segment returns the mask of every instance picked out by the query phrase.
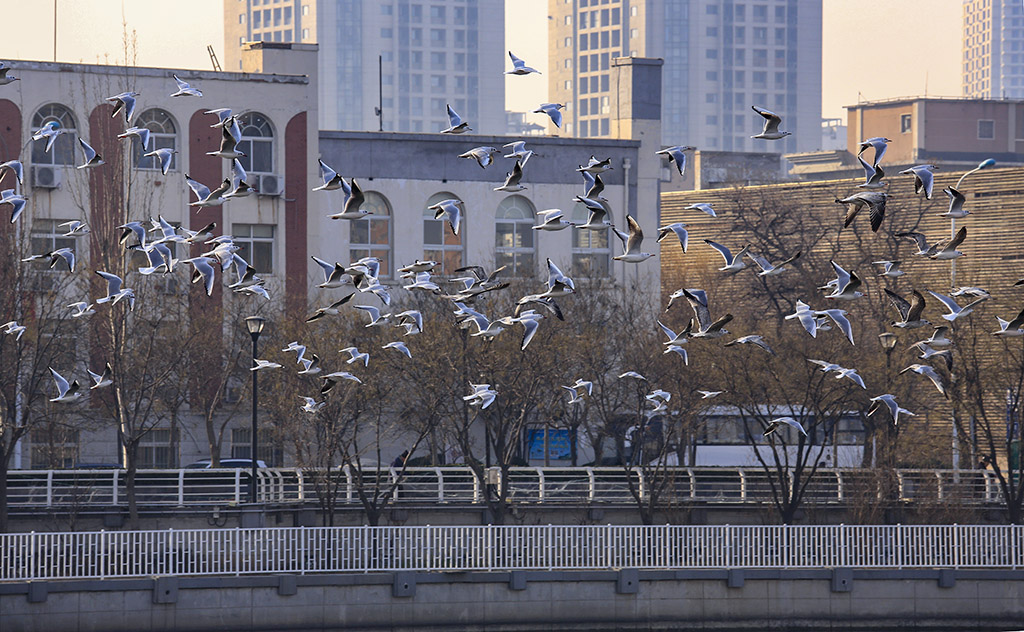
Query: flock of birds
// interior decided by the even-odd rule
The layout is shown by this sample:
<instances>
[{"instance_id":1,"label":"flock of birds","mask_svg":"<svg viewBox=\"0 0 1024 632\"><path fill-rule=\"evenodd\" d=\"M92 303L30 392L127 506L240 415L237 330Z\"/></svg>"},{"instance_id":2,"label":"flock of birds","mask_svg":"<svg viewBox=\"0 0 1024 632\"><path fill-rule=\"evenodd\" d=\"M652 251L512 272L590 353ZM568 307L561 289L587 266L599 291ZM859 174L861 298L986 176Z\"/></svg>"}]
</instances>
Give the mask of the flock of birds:
<instances>
[{"instance_id":1,"label":"flock of birds","mask_svg":"<svg viewBox=\"0 0 1024 632\"><path fill-rule=\"evenodd\" d=\"M513 315L492 319L471 305L482 295L507 288L509 283L497 279L505 266L489 272L475 264L458 269L460 277L444 280L432 275L439 262L419 259L398 269L405 290L427 292L451 301L458 326L472 331L471 336L491 340L516 324L523 328L520 348L525 351L546 316L565 320L556 299L575 293L575 283L548 258L546 283L536 292L518 298ZM119 226L125 252L142 251L150 264L136 269L139 275L171 273L179 262L192 266L191 283L202 282L207 295L213 295L218 269L225 275L233 269L232 292L269 298L265 283L228 235L217 235L215 222L195 231L173 226L160 215L148 223L133 220ZM347 303L370 318L365 327L398 327L407 337L424 331L420 311L383 312L391 302L391 288L379 282L380 260L369 256L347 264L311 257L324 271L320 289L347 290L343 297L314 311L307 321L338 315ZM613 259L637 265L655 256L642 250L644 231L633 217L626 215L627 233L616 228L608 200L602 196L602 174L611 169L611 160L594 157L576 169L583 180L583 194L573 198L590 212L585 223L573 224L559 208L539 211L534 231L580 230L611 231L621 240L622 252ZM239 161L241 136L237 119L227 107L205 111L218 119L210 126L221 130L220 148L206 153L229 161L231 175L213 189L184 175L196 199L189 204L196 208L215 206L256 193ZM872 138L861 143L858 158L865 170L864 190L835 201L848 207L844 225L849 226L866 207L873 232L882 224L888 197L881 161L890 139ZM686 345L689 340L726 337L730 313L713 320L705 290L683 288L670 295L668 309L681 297L690 305L694 316L680 333L658 322L666 337L664 354L674 353L688 363ZM490 146L473 147L458 157L476 161L485 170L497 154L516 161L495 192L522 191L525 167L533 154L522 140L503 146L509 154ZM347 180L321 160L319 192L343 191L342 211L329 215L330 219L356 221L372 212L362 206L366 198L355 179ZM174 150L149 148L149 129L131 126L138 93L129 90L106 99L114 105L112 116L123 115L127 128L118 138L137 138L145 154L157 160L166 176ZM745 257L758 267L761 277L785 274L800 253L776 264L750 251L749 243L735 253L719 242L703 240L723 256L722 273L735 274L747 267ZM281 351L296 353L300 375L320 375L320 398L344 381L361 384L360 378L347 370L325 371L320 357L295 340ZM796 311L785 318L798 320L812 338L836 325L853 345L853 333L845 309L815 309L798 300ZM105 296L69 304L72 318L94 315L97 305L124 303L134 310L136 295L122 277L105 270L94 271L107 282ZM887 289L887 294L900 317L891 325L909 330L931 324L921 317L926 299L915 289L909 300ZM853 301L863 296L860 277L831 261L836 277L822 287L827 301ZM943 318L953 323L990 296L980 288L961 288L950 296L929 292L950 310ZM967 231L963 227L953 239L931 245L921 233L897 233L918 245L917 255L939 260L955 260ZM915 345L924 358L950 361L948 326L939 326L930 338ZM449 198L429 207L457 236L466 211L463 201ZM70 382L53 367L49 369L58 392L51 403L75 402L86 390L76 379ZM75 273L77 260L71 247L29 255L22 261L41 260ZM767 109L751 106L764 120L763 130L752 138L773 141L791 134L780 130L781 118ZM493 385L470 383L466 403L486 410L499 395ZM900 407L891 393L874 396L869 414L887 408L894 423L913 413ZM899 172L915 177L915 191L931 199L933 165L923 165ZM594 382L582 378L564 388L570 405L579 405L593 394ZM658 243L672 236L686 253L689 246L686 223L658 227ZM672 394L656 388L646 395L648 419L665 411ZM855 369L811 358L823 370L867 388ZM13 189L5 189L0 204L12 206L11 224L19 220L28 200ZM51 151L58 136L66 131L52 120L31 136ZM696 148L682 145L659 150L683 175L687 153ZM762 433L768 437L787 424L806 437L806 429L793 417L779 417L768 422ZM84 139L78 139L84 158L79 170L102 167L104 160ZM950 201L948 217L966 217L963 194L951 187L944 190ZM1024 336L1024 311L1009 322L1000 319L1000 336ZM753 333L731 340L725 346L750 344L771 355L775 353L762 337ZM929 364L914 364L904 369L925 376L945 395L941 377ZM439 133L463 134L472 128L448 105L449 126ZM342 350L346 365L369 364L369 354L353 346ZM100 375L89 371L95 390L111 385L116 379L108 363ZM21 184L24 170L18 158L0 164L0 181L10 171ZM174 258L174 245L207 247L206 252L180 261ZM170 97L202 97L202 92L174 76L177 89ZM560 128L562 104L544 103L538 109ZM510 52L513 68L505 74L524 75L538 72ZM882 277L902 276L898 261L877 261ZM326 402L303 394L301 410L315 415ZM63 224L69 238L91 231L85 220ZM15 320L0 326L0 332L20 338L26 328ZM281 363L256 358L251 371L282 369ZM410 347L400 339L382 347L412 357ZM356 294L375 296L383 306L354 303ZM698 203L686 208L717 217L712 204ZM0 86L18 80L0 63ZM648 381L636 371L624 371L618 378ZM969 296L974 300L962 308L953 297ZM722 391L699 391L703 399L718 396ZM868 148L875 152L870 164L862 156Z\"/></svg>"}]
</instances>

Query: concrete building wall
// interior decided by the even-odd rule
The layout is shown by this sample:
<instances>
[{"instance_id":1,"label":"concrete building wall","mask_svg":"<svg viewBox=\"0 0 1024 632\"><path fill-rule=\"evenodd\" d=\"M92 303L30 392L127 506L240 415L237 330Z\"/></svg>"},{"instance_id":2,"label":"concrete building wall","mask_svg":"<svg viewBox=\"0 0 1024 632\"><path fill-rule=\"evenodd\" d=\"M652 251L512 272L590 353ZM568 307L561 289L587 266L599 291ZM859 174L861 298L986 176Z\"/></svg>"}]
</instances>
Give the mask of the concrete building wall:
<instances>
[{"instance_id":1,"label":"concrete building wall","mask_svg":"<svg viewBox=\"0 0 1024 632\"><path fill-rule=\"evenodd\" d=\"M879 571L839 568L798 570L702 570L553 572L541 571L494 573L413 573L215 578L173 578L71 582L16 583L0 586L0 609L9 625L25 632L101 627L112 632L141 630L424 629L470 630L493 626L506 630L535 630L541 628L607 630L660 628L664 626L724 630L777 627L793 630L819 630L854 625L867 629L915 628L942 631L1017 629L1024 618L1024 583L1021 571L969 571L946 569Z\"/></svg>"}]
</instances>

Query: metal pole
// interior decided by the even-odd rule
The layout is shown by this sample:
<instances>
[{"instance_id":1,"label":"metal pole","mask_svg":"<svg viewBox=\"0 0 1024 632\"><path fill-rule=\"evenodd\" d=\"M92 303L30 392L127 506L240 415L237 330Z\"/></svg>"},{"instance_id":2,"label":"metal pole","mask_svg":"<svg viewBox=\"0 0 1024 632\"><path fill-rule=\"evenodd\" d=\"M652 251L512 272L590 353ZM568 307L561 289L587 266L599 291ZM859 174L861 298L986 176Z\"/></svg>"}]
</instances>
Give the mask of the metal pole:
<instances>
[{"instance_id":1,"label":"metal pole","mask_svg":"<svg viewBox=\"0 0 1024 632\"><path fill-rule=\"evenodd\" d=\"M57 62L57 0L54 0L53 7L54 5L53 32L53 62Z\"/></svg>"},{"instance_id":2,"label":"metal pole","mask_svg":"<svg viewBox=\"0 0 1024 632\"><path fill-rule=\"evenodd\" d=\"M251 371L252 375L252 411L251 434L251 476L249 488L249 503L257 503L257 489L256 485L257 469L257 449L258 445L257 436L257 421L258 391L257 387L258 371ZM257 355L257 342L259 333L251 334L252 340L252 352L253 364L255 367Z\"/></svg>"},{"instance_id":3,"label":"metal pole","mask_svg":"<svg viewBox=\"0 0 1024 632\"><path fill-rule=\"evenodd\" d=\"M382 67L382 55L378 55L378 69L379 101L377 110L379 122L379 131L383 132L383 108Z\"/></svg>"}]
</instances>

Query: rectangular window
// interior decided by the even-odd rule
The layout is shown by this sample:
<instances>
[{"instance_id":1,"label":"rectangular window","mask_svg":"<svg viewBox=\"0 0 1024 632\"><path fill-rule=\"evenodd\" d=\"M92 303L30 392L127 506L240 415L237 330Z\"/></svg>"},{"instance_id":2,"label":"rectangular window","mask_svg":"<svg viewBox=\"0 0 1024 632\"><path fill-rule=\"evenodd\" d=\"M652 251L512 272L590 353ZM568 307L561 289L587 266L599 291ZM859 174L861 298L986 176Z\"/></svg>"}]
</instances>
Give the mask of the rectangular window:
<instances>
[{"instance_id":1,"label":"rectangular window","mask_svg":"<svg viewBox=\"0 0 1024 632\"><path fill-rule=\"evenodd\" d=\"M717 59L718 57L718 50L716 49L706 49L705 55L707 59Z\"/></svg>"},{"instance_id":2,"label":"rectangular window","mask_svg":"<svg viewBox=\"0 0 1024 632\"><path fill-rule=\"evenodd\" d=\"M234 244L241 248L236 253L256 269L257 273L273 274L273 266L274 236L275 225L261 224L232 224L232 235Z\"/></svg>"},{"instance_id":3,"label":"rectangular window","mask_svg":"<svg viewBox=\"0 0 1024 632\"><path fill-rule=\"evenodd\" d=\"M301 9L301 13L303 16L307 16L309 12L309 5L303 5Z\"/></svg>"},{"instance_id":4,"label":"rectangular window","mask_svg":"<svg viewBox=\"0 0 1024 632\"><path fill-rule=\"evenodd\" d=\"M71 469L78 463L79 441L79 431L56 424L47 424L42 427L33 428L30 433L31 447L31 468L36 469Z\"/></svg>"},{"instance_id":5,"label":"rectangular window","mask_svg":"<svg viewBox=\"0 0 1024 632\"><path fill-rule=\"evenodd\" d=\"M446 53L440 52L432 52L430 55L431 70L444 70L446 65Z\"/></svg>"},{"instance_id":6,"label":"rectangular window","mask_svg":"<svg viewBox=\"0 0 1024 632\"><path fill-rule=\"evenodd\" d=\"M620 37L621 39L620 31L617 29L612 31L611 38L611 43L612 47L618 47L620 44Z\"/></svg>"},{"instance_id":7,"label":"rectangular window","mask_svg":"<svg viewBox=\"0 0 1024 632\"><path fill-rule=\"evenodd\" d=\"M978 120L978 139L983 140L994 139L994 120Z\"/></svg>"},{"instance_id":8,"label":"rectangular window","mask_svg":"<svg viewBox=\"0 0 1024 632\"><path fill-rule=\"evenodd\" d=\"M251 449L252 445L250 428L236 428L231 431L231 459L251 459ZM283 462L283 449L266 439L265 434L261 432L258 438L258 460L264 461L268 467L277 467Z\"/></svg>"},{"instance_id":9,"label":"rectangular window","mask_svg":"<svg viewBox=\"0 0 1024 632\"><path fill-rule=\"evenodd\" d=\"M446 20L446 7L436 5L432 5L429 10L430 20L432 24L444 24Z\"/></svg>"},{"instance_id":10,"label":"rectangular window","mask_svg":"<svg viewBox=\"0 0 1024 632\"><path fill-rule=\"evenodd\" d=\"M582 73L589 72L589 61L588 56L584 55L579 57L579 71Z\"/></svg>"},{"instance_id":11,"label":"rectangular window","mask_svg":"<svg viewBox=\"0 0 1024 632\"><path fill-rule=\"evenodd\" d=\"M384 38L392 38L393 36L393 32L392 28L381 28L381 37Z\"/></svg>"},{"instance_id":12,"label":"rectangular window","mask_svg":"<svg viewBox=\"0 0 1024 632\"><path fill-rule=\"evenodd\" d=\"M274 27L281 26L282 20L282 9L280 8L273 9Z\"/></svg>"},{"instance_id":13,"label":"rectangular window","mask_svg":"<svg viewBox=\"0 0 1024 632\"><path fill-rule=\"evenodd\" d=\"M289 26L292 22L292 7L287 5L284 9L284 24Z\"/></svg>"},{"instance_id":14,"label":"rectangular window","mask_svg":"<svg viewBox=\"0 0 1024 632\"><path fill-rule=\"evenodd\" d=\"M580 116L584 116L588 115L589 111L588 106L588 99L580 99L578 112Z\"/></svg>"},{"instance_id":15,"label":"rectangular window","mask_svg":"<svg viewBox=\"0 0 1024 632\"><path fill-rule=\"evenodd\" d=\"M441 46L445 45L446 41L446 34L445 30L441 29L430 29L430 40L432 45Z\"/></svg>"},{"instance_id":16,"label":"rectangular window","mask_svg":"<svg viewBox=\"0 0 1024 632\"><path fill-rule=\"evenodd\" d=\"M711 37L718 37L718 26L710 26L706 28L706 36Z\"/></svg>"},{"instance_id":17,"label":"rectangular window","mask_svg":"<svg viewBox=\"0 0 1024 632\"><path fill-rule=\"evenodd\" d=\"M154 429L150 431L141 438L138 449L138 467L146 469L165 469L177 467L177 447L176 434L169 429Z\"/></svg>"},{"instance_id":18,"label":"rectangular window","mask_svg":"<svg viewBox=\"0 0 1024 632\"><path fill-rule=\"evenodd\" d=\"M752 56L752 65L755 67L767 67L767 49L754 49Z\"/></svg>"},{"instance_id":19,"label":"rectangular window","mask_svg":"<svg viewBox=\"0 0 1024 632\"><path fill-rule=\"evenodd\" d=\"M609 81L609 74L604 74L600 76L601 84L601 92L607 92L610 90Z\"/></svg>"}]
</instances>

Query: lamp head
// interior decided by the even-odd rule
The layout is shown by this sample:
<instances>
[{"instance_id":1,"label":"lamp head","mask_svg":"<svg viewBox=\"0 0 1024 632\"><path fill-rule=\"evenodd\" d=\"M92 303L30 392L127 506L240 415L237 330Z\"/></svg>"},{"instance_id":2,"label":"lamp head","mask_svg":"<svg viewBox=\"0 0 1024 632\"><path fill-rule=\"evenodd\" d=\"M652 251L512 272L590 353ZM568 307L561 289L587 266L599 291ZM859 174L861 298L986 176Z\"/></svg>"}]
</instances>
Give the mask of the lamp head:
<instances>
[{"instance_id":1,"label":"lamp head","mask_svg":"<svg viewBox=\"0 0 1024 632\"><path fill-rule=\"evenodd\" d=\"M980 163L977 168L979 170L991 167L995 165L996 161L992 158L988 158Z\"/></svg>"},{"instance_id":2,"label":"lamp head","mask_svg":"<svg viewBox=\"0 0 1024 632\"><path fill-rule=\"evenodd\" d=\"M264 328L266 321L263 317L257 316L246 317L245 320L246 329L254 339L260 335Z\"/></svg>"},{"instance_id":3,"label":"lamp head","mask_svg":"<svg viewBox=\"0 0 1024 632\"><path fill-rule=\"evenodd\" d=\"M879 335L879 340L883 348L887 353L891 351L896 345L897 341L897 336L894 334L889 332L885 332Z\"/></svg>"}]
</instances>

